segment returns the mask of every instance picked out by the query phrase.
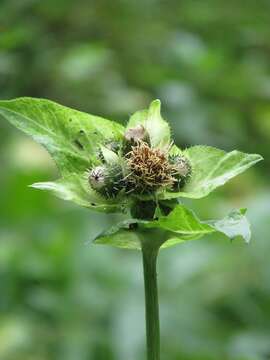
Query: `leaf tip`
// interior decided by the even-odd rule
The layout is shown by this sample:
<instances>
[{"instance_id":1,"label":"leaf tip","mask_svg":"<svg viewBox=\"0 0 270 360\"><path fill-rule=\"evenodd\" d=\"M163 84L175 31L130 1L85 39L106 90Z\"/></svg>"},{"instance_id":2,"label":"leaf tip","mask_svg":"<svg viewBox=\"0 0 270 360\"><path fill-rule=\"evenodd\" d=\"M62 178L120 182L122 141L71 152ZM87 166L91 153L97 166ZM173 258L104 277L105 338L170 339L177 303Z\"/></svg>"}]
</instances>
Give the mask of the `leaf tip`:
<instances>
[{"instance_id":1,"label":"leaf tip","mask_svg":"<svg viewBox=\"0 0 270 360\"><path fill-rule=\"evenodd\" d=\"M240 210L239 208L239 212L241 215L245 215L247 212L247 208L241 208Z\"/></svg>"},{"instance_id":2,"label":"leaf tip","mask_svg":"<svg viewBox=\"0 0 270 360\"><path fill-rule=\"evenodd\" d=\"M38 182L36 183L35 183L28 185L28 187L41 190L51 190L53 187L53 183L51 182Z\"/></svg>"},{"instance_id":3,"label":"leaf tip","mask_svg":"<svg viewBox=\"0 0 270 360\"><path fill-rule=\"evenodd\" d=\"M262 155L256 154L258 158L258 161L263 161L264 159L264 157Z\"/></svg>"},{"instance_id":4,"label":"leaf tip","mask_svg":"<svg viewBox=\"0 0 270 360\"><path fill-rule=\"evenodd\" d=\"M253 164L255 164L259 162L264 160L264 157L262 155L258 154L250 154L250 158L251 156L253 160Z\"/></svg>"},{"instance_id":5,"label":"leaf tip","mask_svg":"<svg viewBox=\"0 0 270 360\"><path fill-rule=\"evenodd\" d=\"M149 108L149 111L155 113L160 113L161 109L161 101L158 99L156 99L152 101Z\"/></svg>"}]
</instances>

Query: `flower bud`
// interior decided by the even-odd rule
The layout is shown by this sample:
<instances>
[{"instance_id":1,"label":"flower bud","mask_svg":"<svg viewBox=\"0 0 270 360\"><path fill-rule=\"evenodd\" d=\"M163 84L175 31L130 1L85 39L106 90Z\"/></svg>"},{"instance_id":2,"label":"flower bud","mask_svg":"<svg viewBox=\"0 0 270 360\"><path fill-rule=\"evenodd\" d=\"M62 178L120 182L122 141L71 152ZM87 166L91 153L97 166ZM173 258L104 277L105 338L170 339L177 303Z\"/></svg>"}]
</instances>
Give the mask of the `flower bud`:
<instances>
[{"instance_id":1,"label":"flower bud","mask_svg":"<svg viewBox=\"0 0 270 360\"><path fill-rule=\"evenodd\" d=\"M182 188L186 183L191 175L192 170L190 162L185 156L181 155L177 155L175 156L171 156L169 159L170 163L173 165L175 173L174 174L174 178L176 179L175 186L173 186L177 189Z\"/></svg>"},{"instance_id":2,"label":"flower bud","mask_svg":"<svg viewBox=\"0 0 270 360\"><path fill-rule=\"evenodd\" d=\"M89 183L92 188L98 191L98 190L102 189L105 185L106 168L103 166L97 166L90 171L88 178Z\"/></svg>"},{"instance_id":3,"label":"flower bud","mask_svg":"<svg viewBox=\"0 0 270 360\"><path fill-rule=\"evenodd\" d=\"M107 198L112 198L116 197L125 186L125 182L123 178L123 172L121 166L117 164L111 165L98 166L90 170L88 177L89 184L92 188L103 196Z\"/></svg>"},{"instance_id":4,"label":"flower bud","mask_svg":"<svg viewBox=\"0 0 270 360\"><path fill-rule=\"evenodd\" d=\"M147 131L143 125L139 125L133 128L130 128L126 131L124 135L123 152L126 154L133 149L131 147L136 145L140 142L144 142L150 144L150 140L149 135Z\"/></svg>"},{"instance_id":5,"label":"flower bud","mask_svg":"<svg viewBox=\"0 0 270 360\"><path fill-rule=\"evenodd\" d=\"M136 143L136 142L145 140L147 136L147 132L143 125L139 125L134 128L131 128L126 131L124 135L125 139L128 141Z\"/></svg>"}]
</instances>

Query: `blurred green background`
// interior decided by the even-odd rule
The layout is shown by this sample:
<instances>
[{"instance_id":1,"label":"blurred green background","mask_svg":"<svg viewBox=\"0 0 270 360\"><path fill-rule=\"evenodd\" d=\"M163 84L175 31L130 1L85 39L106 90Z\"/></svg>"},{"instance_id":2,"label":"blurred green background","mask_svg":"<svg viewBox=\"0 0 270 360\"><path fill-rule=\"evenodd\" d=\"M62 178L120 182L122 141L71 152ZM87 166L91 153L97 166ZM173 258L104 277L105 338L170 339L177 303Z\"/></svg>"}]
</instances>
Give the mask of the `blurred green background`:
<instances>
[{"instance_id":1,"label":"blurred green background","mask_svg":"<svg viewBox=\"0 0 270 360\"><path fill-rule=\"evenodd\" d=\"M214 236L162 251L159 262L159 272L162 336L162 360L270 360L270 185L270 0L201 1L157 0L72 1L68 0L0 0L0 99L7 99L22 96L30 96L50 98L65 105L123 122L136 110L146 107L153 98L160 98L163 104L163 116L170 121L177 144L184 147L193 144L208 144L228 150L236 149L263 154L265 161L204 199L190 203L203 219L220 217L234 207L249 207L248 218L252 224L253 238L249 246L237 241L232 243ZM133 360L144 359L145 343L142 271L140 253L90 245L93 236L114 222L114 216L99 215L54 198L51 194L32 190L26 186L37 181L57 178L56 170L46 151L1 119L0 130L0 360Z\"/></svg>"}]
</instances>

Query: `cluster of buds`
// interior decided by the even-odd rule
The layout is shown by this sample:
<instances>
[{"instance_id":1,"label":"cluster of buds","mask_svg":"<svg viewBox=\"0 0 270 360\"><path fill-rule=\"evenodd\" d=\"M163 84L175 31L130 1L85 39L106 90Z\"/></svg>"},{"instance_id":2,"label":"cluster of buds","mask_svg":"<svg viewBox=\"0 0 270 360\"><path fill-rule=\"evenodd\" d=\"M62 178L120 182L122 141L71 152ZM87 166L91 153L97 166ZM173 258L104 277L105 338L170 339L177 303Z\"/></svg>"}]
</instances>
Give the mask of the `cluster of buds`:
<instances>
[{"instance_id":1,"label":"cluster of buds","mask_svg":"<svg viewBox=\"0 0 270 360\"><path fill-rule=\"evenodd\" d=\"M186 183L191 173L191 166L189 160L183 155L169 156L170 146L165 150L151 147L149 135L143 125L138 126L127 130L121 143L109 142L105 145L106 149L113 154L113 161L106 161L101 150L99 156L101 164L91 169L88 175L88 180L91 187L96 191L108 199L117 197L120 193L128 195L152 195L161 189L180 190Z\"/></svg>"}]
</instances>

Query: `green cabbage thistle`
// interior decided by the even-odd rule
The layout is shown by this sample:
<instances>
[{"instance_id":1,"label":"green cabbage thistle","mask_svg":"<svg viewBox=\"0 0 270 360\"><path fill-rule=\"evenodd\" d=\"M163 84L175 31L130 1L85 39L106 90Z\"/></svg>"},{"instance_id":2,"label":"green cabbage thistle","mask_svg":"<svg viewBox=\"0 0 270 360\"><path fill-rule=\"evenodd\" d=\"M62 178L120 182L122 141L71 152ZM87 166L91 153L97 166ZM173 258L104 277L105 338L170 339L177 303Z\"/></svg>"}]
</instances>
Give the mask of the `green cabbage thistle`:
<instances>
[{"instance_id":1,"label":"green cabbage thistle","mask_svg":"<svg viewBox=\"0 0 270 360\"><path fill-rule=\"evenodd\" d=\"M194 146L182 150L174 144L169 125L160 114L160 100L153 101L148 109L137 112L131 116L125 127L116 122L74 110L44 99L20 98L13 100L0 102L0 114L16 127L32 137L36 141L45 147L55 161L61 176L57 181L34 183L32 187L53 192L56 196L96 211L110 213L121 212L125 214L127 219L101 234L94 241L99 244L107 244L128 249L141 249L143 240L149 236L158 247L168 247L184 241L200 238L204 235L216 232L222 233L232 239L240 235L247 243L250 239L250 229L245 214L246 209L234 210L222 220L202 221L189 209L181 203L181 198L200 199L261 160L262 156L255 154L248 154L237 151L228 152L207 146Z\"/></svg>"}]
</instances>

